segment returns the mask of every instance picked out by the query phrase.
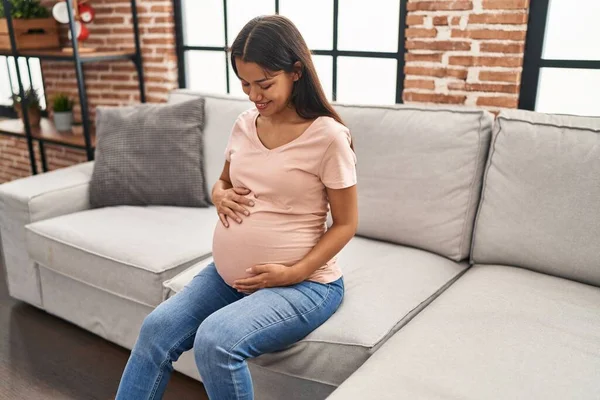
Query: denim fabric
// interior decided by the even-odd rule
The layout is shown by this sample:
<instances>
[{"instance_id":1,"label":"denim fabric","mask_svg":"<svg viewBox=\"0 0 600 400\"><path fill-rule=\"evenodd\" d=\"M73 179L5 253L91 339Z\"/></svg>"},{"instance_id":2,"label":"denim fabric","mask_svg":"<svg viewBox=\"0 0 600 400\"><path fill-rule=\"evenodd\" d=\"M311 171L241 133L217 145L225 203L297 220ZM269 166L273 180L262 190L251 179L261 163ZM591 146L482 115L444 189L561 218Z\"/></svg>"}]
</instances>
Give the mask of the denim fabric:
<instances>
[{"instance_id":1,"label":"denim fabric","mask_svg":"<svg viewBox=\"0 0 600 400\"><path fill-rule=\"evenodd\" d=\"M182 291L158 306L143 322L139 336L124 371L117 394L117 400L161 399L173 369L172 365L184 351L193 349L197 366L210 399L221 400L248 400L254 398L252 382L246 360L268 352L282 350L303 338L327 320L337 309L342 301L344 292L343 278L328 284L306 281L292 286L261 289L250 295L241 294L225 283L212 263L201 271Z\"/></svg>"}]
</instances>

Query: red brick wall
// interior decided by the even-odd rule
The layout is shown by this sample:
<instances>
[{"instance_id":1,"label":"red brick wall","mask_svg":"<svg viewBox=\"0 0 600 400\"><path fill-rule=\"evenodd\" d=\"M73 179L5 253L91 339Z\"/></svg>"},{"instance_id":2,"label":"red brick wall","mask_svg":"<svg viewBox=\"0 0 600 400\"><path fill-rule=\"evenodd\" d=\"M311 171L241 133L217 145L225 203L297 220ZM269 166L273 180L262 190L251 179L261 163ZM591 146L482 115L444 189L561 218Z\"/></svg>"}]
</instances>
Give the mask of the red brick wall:
<instances>
[{"instance_id":1,"label":"red brick wall","mask_svg":"<svg viewBox=\"0 0 600 400\"><path fill-rule=\"evenodd\" d=\"M146 101L151 102L165 102L169 92L177 87L177 60L175 50L175 44L172 0L138 0L138 12L146 88ZM117 106L139 102L139 92L136 69L131 61L84 64L85 81L88 97L88 107L93 120L96 106L101 105ZM87 47L95 47L99 50L134 50L133 29L130 4L129 0L94 0L92 4L96 11L96 20L88 26L91 36L83 45ZM30 175L29 157L25 140L0 136L0 183ZM57 92L66 92L76 99L75 120L80 121L80 112L75 70L71 63L53 62L43 62L42 66L45 82L46 97L49 101ZM49 169L53 170L85 161L84 151L56 146L45 145ZM66 26L61 26L62 45L68 45ZM51 8L58 0L42 0L43 4ZM38 168L41 172L41 164L38 156Z\"/></svg>"},{"instance_id":2,"label":"red brick wall","mask_svg":"<svg viewBox=\"0 0 600 400\"><path fill-rule=\"evenodd\" d=\"M485 107L494 111L502 107L517 108L528 14L528 0L439 0L435 1L421 0L409 0L408 6L406 38L406 76L404 96L405 102L426 102L460 104Z\"/></svg>"},{"instance_id":3,"label":"red brick wall","mask_svg":"<svg viewBox=\"0 0 600 400\"><path fill-rule=\"evenodd\" d=\"M6 182L31 175L29 155L26 141L21 139L10 137L0 136L0 183ZM49 169L52 170L65 167L86 161L87 160L83 151L49 144L45 144L45 151ZM34 143L35 149L36 160L39 172L41 172L41 163L39 149L37 143Z\"/></svg>"},{"instance_id":4,"label":"red brick wall","mask_svg":"<svg viewBox=\"0 0 600 400\"><path fill-rule=\"evenodd\" d=\"M517 105L529 0L409 0L407 22L405 101L463 104L480 106L493 110L503 107L515 108ZM177 86L177 77L172 0L138 0L147 100L151 102L161 102L166 100L168 92ZM97 105L123 105L139 101L136 70L131 62L88 64L84 70L92 119ZM93 0L98 18L89 26L91 37L84 45L102 50L134 50L130 8L128 0ZM30 174L26 141L0 136L0 183ZM77 90L74 67L64 63L44 62L43 67L48 99L58 92L67 92L77 99ZM47 155L50 169L56 169L86 160L83 151L47 146ZM43 0L50 8L57 0ZM66 27L63 27L63 42L66 43Z\"/></svg>"}]
</instances>

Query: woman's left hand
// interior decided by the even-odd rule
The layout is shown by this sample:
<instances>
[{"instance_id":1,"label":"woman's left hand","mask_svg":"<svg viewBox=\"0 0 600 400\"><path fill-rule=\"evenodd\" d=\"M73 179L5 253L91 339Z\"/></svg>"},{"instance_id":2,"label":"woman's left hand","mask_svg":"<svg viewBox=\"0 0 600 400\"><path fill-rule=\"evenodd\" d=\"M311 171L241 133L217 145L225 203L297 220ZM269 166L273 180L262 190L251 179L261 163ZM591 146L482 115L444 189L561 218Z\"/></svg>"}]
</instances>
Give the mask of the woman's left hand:
<instances>
[{"instance_id":1,"label":"woman's left hand","mask_svg":"<svg viewBox=\"0 0 600 400\"><path fill-rule=\"evenodd\" d=\"M299 282L293 275L293 268L280 264L260 264L246 270L249 274L254 274L254 276L234 281L234 288L243 293L249 294L263 288L272 287L288 286Z\"/></svg>"}]
</instances>

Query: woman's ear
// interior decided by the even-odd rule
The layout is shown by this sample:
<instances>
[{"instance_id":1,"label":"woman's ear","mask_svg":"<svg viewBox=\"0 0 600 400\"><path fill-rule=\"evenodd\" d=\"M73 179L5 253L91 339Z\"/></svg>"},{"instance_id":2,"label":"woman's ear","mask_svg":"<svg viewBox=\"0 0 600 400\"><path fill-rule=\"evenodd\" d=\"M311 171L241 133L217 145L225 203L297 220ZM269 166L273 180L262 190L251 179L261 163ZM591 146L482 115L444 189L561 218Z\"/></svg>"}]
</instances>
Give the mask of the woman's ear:
<instances>
[{"instance_id":1,"label":"woman's ear","mask_svg":"<svg viewBox=\"0 0 600 400\"><path fill-rule=\"evenodd\" d=\"M294 63L293 69L293 73L292 78L293 76L293 81L297 81L301 78L302 74L303 66L301 62L299 61L298 61Z\"/></svg>"}]
</instances>

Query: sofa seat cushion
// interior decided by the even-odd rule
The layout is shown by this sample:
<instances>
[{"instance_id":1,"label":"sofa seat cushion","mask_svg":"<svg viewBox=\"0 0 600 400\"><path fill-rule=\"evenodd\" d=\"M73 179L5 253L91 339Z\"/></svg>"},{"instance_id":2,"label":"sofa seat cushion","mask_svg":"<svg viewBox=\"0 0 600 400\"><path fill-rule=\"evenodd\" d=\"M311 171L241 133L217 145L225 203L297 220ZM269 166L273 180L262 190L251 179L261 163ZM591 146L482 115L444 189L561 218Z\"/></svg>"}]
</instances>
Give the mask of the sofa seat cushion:
<instances>
[{"instance_id":1,"label":"sofa seat cushion","mask_svg":"<svg viewBox=\"0 0 600 400\"><path fill-rule=\"evenodd\" d=\"M283 351L260 356L251 362L276 372L337 386L358 368L391 335L399 329L466 269L466 264L460 264L434 254L420 250L363 238L355 237L340 254L339 263L343 270L346 293L342 304L336 313L325 323L298 343ZM171 295L184 287L207 263L202 262L164 285Z\"/></svg>"},{"instance_id":2,"label":"sofa seat cushion","mask_svg":"<svg viewBox=\"0 0 600 400\"><path fill-rule=\"evenodd\" d=\"M118 206L84 211L37 222L26 226L27 249L32 259L41 265L56 272L115 294L149 306L157 306L162 300L162 283L211 253L213 231L218 218L214 208L185 208L161 206L144 207Z\"/></svg>"},{"instance_id":3,"label":"sofa seat cushion","mask_svg":"<svg viewBox=\"0 0 600 400\"><path fill-rule=\"evenodd\" d=\"M600 288L513 267L493 266L475 266L393 337L351 377L330 396L331 400L348 400L370 398L385 399L528 399L596 399L600 389Z\"/></svg>"},{"instance_id":4,"label":"sofa seat cushion","mask_svg":"<svg viewBox=\"0 0 600 400\"><path fill-rule=\"evenodd\" d=\"M198 273L209 265L214 261L212 256L209 256L187 268L187 269L174 276L174 277L163 282L163 300L166 300L173 296L182 290Z\"/></svg>"}]
</instances>

